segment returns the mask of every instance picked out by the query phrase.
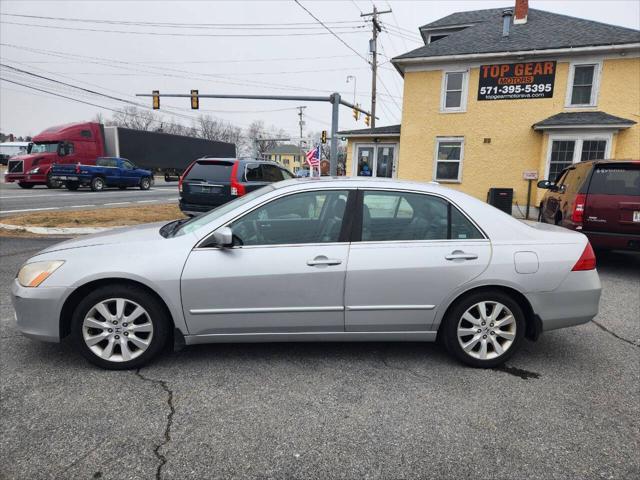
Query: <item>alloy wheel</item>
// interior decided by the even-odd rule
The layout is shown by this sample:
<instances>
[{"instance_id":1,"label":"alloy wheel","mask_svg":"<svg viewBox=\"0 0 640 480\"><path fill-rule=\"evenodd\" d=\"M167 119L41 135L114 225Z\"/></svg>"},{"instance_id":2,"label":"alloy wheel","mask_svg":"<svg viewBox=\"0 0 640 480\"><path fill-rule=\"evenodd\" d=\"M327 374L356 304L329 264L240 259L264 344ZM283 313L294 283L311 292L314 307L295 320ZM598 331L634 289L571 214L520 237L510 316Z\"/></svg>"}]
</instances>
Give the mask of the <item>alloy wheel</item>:
<instances>
[{"instance_id":1,"label":"alloy wheel","mask_svg":"<svg viewBox=\"0 0 640 480\"><path fill-rule=\"evenodd\" d=\"M457 336L459 344L467 355L480 360L488 360L497 358L504 354L512 345L516 337L516 322L513 314L504 304L494 301L477 302L467 310L460 319L457 326Z\"/></svg>"},{"instance_id":2,"label":"alloy wheel","mask_svg":"<svg viewBox=\"0 0 640 480\"><path fill-rule=\"evenodd\" d=\"M144 308L134 301L124 298L110 298L99 302L90 309L83 320L82 333L85 344L94 354L103 359L112 362L124 362L132 360L143 354L148 348L151 343L154 331L150 316Z\"/></svg>"}]
</instances>

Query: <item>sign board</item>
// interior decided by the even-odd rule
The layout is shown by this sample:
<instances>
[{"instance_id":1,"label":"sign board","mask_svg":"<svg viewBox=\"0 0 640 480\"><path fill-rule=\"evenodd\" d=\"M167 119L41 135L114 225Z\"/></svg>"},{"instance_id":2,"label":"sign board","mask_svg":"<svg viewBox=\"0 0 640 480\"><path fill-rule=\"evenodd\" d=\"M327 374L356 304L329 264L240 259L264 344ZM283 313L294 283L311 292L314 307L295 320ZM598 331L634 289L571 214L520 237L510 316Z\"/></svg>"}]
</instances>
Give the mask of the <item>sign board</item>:
<instances>
[{"instance_id":1,"label":"sign board","mask_svg":"<svg viewBox=\"0 0 640 480\"><path fill-rule=\"evenodd\" d=\"M538 62L532 62L505 64L481 65L479 72L479 83L477 100L481 101L492 100L506 100L552 98L553 92L556 68L556 61L542 61Z\"/></svg>"},{"instance_id":2,"label":"sign board","mask_svg":"<svg viewBox=\"0 0 640 480\"><path fill-rule=\"evenodd\" d=\"M523 179L526 180L537 180L538 178L538 172L536 171L524 171L523 174Z\"/></svg>"}]
</instances>

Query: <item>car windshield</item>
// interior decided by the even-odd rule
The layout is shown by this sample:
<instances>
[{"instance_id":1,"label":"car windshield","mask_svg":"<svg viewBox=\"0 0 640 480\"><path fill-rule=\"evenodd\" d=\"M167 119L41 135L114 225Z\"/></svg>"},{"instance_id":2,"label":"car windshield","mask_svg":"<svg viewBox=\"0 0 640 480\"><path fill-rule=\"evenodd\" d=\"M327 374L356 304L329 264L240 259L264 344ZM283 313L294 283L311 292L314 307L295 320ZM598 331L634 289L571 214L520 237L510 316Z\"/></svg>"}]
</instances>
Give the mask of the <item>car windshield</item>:
<instances>
[{"instance_id":1,"label":"car windshield","mask_svg":"<svg viewBox=\"0 0 640 480\"><path fill-rule=\"evenodd\" d=\"M30 144L29 153L56 153L58 148L58 142L54 142L52 143L34 143Z\"/></svg>"},{"instance_id":2,"label":"car windshield","mask_svg":"<svg viewBox=\"0 0 640 480\"><path fill-rule=\"evenodd\" d=\"M190 233L205 225L206 225L233 210L257 198L270 192L276 188L271 185L266 186L253 191L232 201L218 207L205 214L194 217L183 223L169 236L178 236Z\"/></svg>"}]
</instances>

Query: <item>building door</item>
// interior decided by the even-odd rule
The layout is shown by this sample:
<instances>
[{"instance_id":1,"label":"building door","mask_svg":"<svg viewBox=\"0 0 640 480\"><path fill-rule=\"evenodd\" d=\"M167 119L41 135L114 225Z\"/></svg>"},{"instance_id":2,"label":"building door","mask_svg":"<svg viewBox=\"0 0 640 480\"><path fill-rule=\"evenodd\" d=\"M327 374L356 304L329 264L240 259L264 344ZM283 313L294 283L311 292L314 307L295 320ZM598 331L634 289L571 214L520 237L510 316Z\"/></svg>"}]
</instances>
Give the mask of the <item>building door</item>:
<instances>
[{"instance_id":1,"label":"building door","mask_svg":"<svg viewBox=\"0 0 640 480\"><path fill-rule=\"evenodd\" d=\"M356 176L378 177L385 178L394 178L396 169L396 144L358 144L356 147L356 162L354 162L353 173Z\"/></svg>"},{"instance_id":2,"label":"building door","mask_svg":"<svg viewBox=\"0 0 640 480\"><path fill-rule=\"evenodd\" d=\"M383 146L378 146L376 154L376 176L381 177L392 178L394 170L394 147L389 145L381 145Z\"/></svg>"}]
</instances>

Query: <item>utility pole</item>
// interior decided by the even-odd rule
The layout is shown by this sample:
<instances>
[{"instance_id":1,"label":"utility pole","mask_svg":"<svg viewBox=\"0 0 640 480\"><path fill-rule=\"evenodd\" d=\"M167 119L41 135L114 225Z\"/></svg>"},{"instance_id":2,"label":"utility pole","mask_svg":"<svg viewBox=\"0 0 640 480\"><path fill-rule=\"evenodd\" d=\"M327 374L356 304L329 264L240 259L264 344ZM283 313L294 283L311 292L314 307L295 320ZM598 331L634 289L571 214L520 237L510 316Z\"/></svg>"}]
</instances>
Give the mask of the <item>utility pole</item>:
<instances>
[{"instance_id":1,"label":"utility pole","mask_svg":"<svg viewBox=\"0 0 640 480\"><path fill-rule=\"evenodd\" d=\"M303 121L304 110L308 107L304 106L299 106L297 107L299 111L298 113L299 119L300 139L302 140L303 134L303 128L305 124L304 119Z\"/></svg>"},{"instance_id":2,"label":"utility pole","mask_svg":"<svg viewBox=\"0 0 640 480\"><path fill-rule=\"evenodd\" d=\"M376 6L374 4L372 13L362 13L360 17L371 17L372 23L372 38L370 41L370 51L372 55L371 65L372 71L371 111L371 128L375 128L376 110L376 97L377 75L377 39L378 35L382 30L378 21L378 15L384 14L393 12L392 10L378 11Z\"/></svg>"}]
</instances>

